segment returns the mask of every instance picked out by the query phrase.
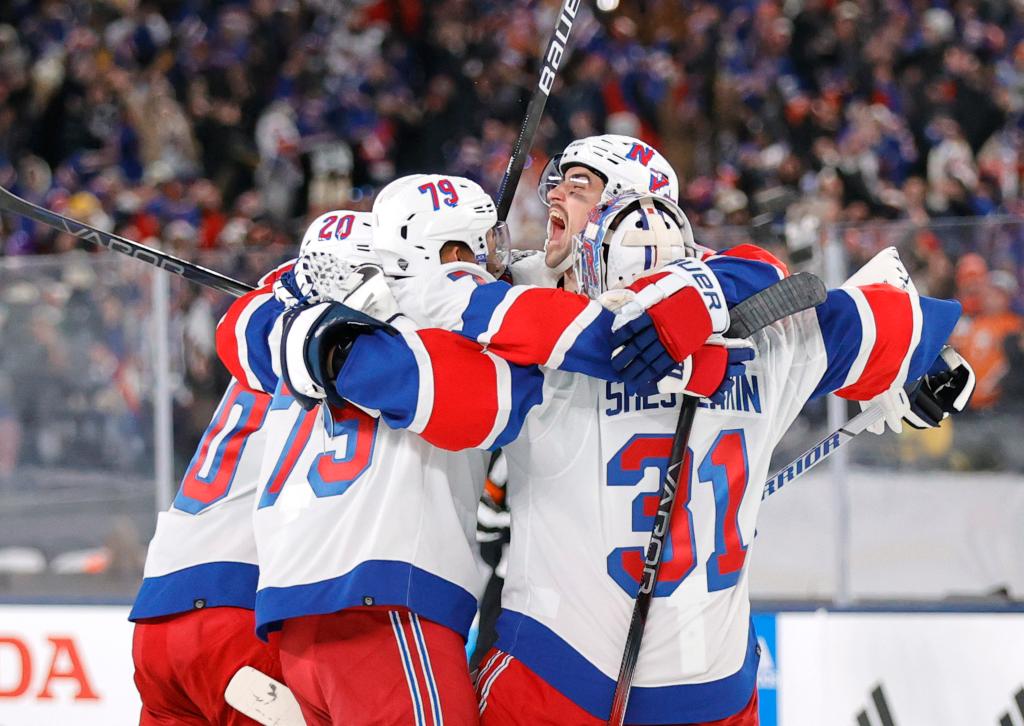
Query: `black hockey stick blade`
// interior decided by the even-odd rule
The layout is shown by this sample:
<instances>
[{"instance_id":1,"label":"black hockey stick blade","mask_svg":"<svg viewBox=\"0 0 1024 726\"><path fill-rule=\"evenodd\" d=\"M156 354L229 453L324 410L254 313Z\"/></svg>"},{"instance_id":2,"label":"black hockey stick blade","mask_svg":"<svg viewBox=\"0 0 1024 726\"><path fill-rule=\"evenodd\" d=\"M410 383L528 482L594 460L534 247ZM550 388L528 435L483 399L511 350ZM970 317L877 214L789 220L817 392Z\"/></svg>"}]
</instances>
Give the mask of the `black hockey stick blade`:
<instances>
[{"instance_id":1,"label":"black hockey stick blade","mask_svg":"<svg viewBox=\"0 0 1024 726\"><path fill-rule=\"evenodd\" d=\"M252 286L169 254L71 219L22 199L5 188L0 187L0 210L20 215L111 250L124 254L195 282L237 297L253 290Z\"/></svg>"},{"instance_id":2,"label":"black hockey stick blade","mask_svg":"<svg viewBox=\"0 0 1024 726\"><path fill-rule=\"evenodd\" d=\"M801 272L788 277L743 301L730 309L731 325L725 337L738 338L746 338L771 324L791 315L817 306L825 301L827 293L824 283L816 276L807 272Z\"/></svg>"},{"instance_id":3,"label":"black hockey stick blade","mask_svg":"<svg viewBox=\"0 0 1024 726\"><path fill-rule=\"evenodd\" d=\"M527 109L498 192L497 203L497 219L502 222L506 220L531 147L560 64L567 54L568 39L581 4L582 0L563 0L556 22L555 27L540 59L540 74Z\"/></svg>"},{"instance_id":4,"label":"black hockey stick blade","mask_svg":"<svg viewBox=\"0 0 1024 726\"><path fill-rule=\"evenodd\" d=\"M608 724L612 726L623 726L633 677L639 655L645 626L657 581L666 540L670 532L672 514L679 483L678 478L694 420L699 398L684 395L665 476L659 495L659 504L646 555L640 584L634 605L612 703ZM786 278L745 300L730 310L731 327L727 333L729 337L748 337L767 326L784 318L814 307L825 301L827 292L822 280L809 273L800 273Z\"/></svg>"}]
</instances>

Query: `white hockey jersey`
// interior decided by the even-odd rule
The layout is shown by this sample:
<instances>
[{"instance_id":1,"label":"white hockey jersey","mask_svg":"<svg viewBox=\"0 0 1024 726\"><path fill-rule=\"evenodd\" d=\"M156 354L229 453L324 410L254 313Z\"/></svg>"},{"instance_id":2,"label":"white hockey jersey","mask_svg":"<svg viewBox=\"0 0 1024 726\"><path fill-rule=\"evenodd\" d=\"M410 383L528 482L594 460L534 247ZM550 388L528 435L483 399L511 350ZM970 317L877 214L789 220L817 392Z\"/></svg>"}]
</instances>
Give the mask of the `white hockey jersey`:
<instances>
[{"instance_id":1,"label":"white hockey jersey","mask_svg":"<svg viewBox=\"0 0 1024 726\"><path fill-rule=\"evenodd\" d=\"M250 391L233 380L224 395L190 463L170 508L159 514L154 536L149 546L142 584L129 617L132 621L214 606L254 608L258 572L256 550L251 518L254 495L258 483L265 432L262 427L271 402L268 394Z\"/></svg>"},{"instance_id":2,"label":"white hockey jersey","mask_svg":"<svg viewBox=\"0 0 1024 726\"><path fill-rule=\"evenodd\" d=\"M498 644L595 717L607 719L628 625L680 404L673 395L625 396L621 385L562 371L537 371L540 381L515 367L518 387L484 375L477 381L507 406L495 406L484 397L452 394L430 387L430 374L442 366L470 371L474 354L433 330L411 336L368 336L355 344L338 380L338 391L350 401L380 410L390 426L407 426L440 446L453 445L441 421L477 420L474 431L460 430L459 445L487 442L489 415L524 421L517 439L505 447L510 469L508 494L513 527ZM886 285L831 291L827 303L776 324L755 336L757 355L721 406L700 405L676 502L671 535L649 617L626 721L651 724L720 720L743 708L753 691L758 659L749 613L747 563L772 448L809 398L833 391L852 399L870 399L896 381L919 378L932 363L960 313L956 303L919 298ZM511 289L504 293L489 284L464 316L463 334L495 340L510 334ZM401 393L381 390L378 384L385 377L416 379L418 387ZM407 351L427 347L428 362ZM572 354L581 334L570 334Z\"/></svg>"},{"instance_id":3,"label":"white hockey jersey","mask_svg":"<svg viewBox=\"0 0 1024 726\"><path fill-rule=\"evenodd\" d=\"M129 617L133 621L215 606L254 608L258 575L257 556L252 524L252 511L262 457L265 434L262 428L270 403L270 395L233 380L229 385L187 469L170 509L159 514L156 529L148 550L143 581ZM239 319L246 321L259 316L273 297L268 288L291 263L277 268L259 281L261 289L233 308L225 329L235 329ZM234 359L238 358L237 346L233 346Z\"/></svg>"},{"instance_id":4,"label":"white hockey jersey","mask_svg":"<svg viewBox=\"0 0 1024 726\"><path fill-rule=\"evenodd\" d=\"M275 300L265 300L260 310L247 316L227 314L223 331L225 363L264 390L275 389L264 429L268 431L254 522L260 569L256 609L257 632L263 636L285 619L367 605L404 606L465 636L473 620L486 573L476 554L476 510L485 479L485 457L478 451L453 452L433 446L409 432L389 427L354 407L334 408L326 406L304 412L274 375L269 346L277 337L274 324L284 308ZM419 277L399 284L406 310L421 323L447 324L444 311L418 304L423 292L433 280ZM461 277L482 272L477 267L456 264L442 273L456 288ZM510 366L498 358L487 360L492 370ZM408 383L396 378L387 386L401 389ZM438 385L460 385L456 375ZM244 298L235 304L244 309Z\"/></svg>"}]
</instances>

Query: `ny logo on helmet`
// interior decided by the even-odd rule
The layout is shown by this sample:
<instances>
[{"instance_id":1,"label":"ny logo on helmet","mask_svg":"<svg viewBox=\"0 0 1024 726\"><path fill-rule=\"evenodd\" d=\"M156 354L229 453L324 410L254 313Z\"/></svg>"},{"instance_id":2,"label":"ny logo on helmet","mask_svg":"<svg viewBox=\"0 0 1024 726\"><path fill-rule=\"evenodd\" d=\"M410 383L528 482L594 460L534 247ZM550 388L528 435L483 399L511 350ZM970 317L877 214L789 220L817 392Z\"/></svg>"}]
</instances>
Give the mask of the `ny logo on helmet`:
<instances>
[{"instance_id":1,"label":"ny logo on helmet","mask_svg":"<svg viewBox=\"0 0 1024 726\"><path fill-rule=\"evenodd\" d=\"M652 170L651 172L649 190L651 192L657 192L669 184L669 179L667 175L659 171Z\"/></svg>"},{"instance_id":2,"label":"ny logo on helmet","mask_svg":"<svg viewBox=\"0 0 1024 726\"><path fill-rule=\"evenodd\" d=\"M640 162L642 165L647 166L652 159L655 152L653 148L644 146L638 143L633 143L631 148L627 155L628 159Z\"/></svg>"}]
</instances>

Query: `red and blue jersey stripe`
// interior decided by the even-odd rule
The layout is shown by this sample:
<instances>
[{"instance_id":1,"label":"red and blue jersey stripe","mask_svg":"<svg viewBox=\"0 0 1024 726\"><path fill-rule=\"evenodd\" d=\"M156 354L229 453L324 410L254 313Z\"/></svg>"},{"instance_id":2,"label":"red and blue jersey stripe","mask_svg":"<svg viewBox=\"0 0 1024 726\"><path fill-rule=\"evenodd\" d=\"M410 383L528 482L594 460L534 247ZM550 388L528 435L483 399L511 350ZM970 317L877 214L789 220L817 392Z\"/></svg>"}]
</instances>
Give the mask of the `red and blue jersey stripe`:
<instances>
[{"instance_id":1,"label":"red and blue jersey stripe","mask_svg":"<svg viewBox=\"0 0 1024 726\"><path fill-rule=\"evenodd\" d=\"M221 361L232 375L247 388L266 393L273 393L279 380L273 369L270 349L272 328L284 309L284 304L275 298L272 286L264 286L246 294L234 301L218 324L216 332L216 349Z\"/></svg>"},{"instance_id":2,"label":"red and blue jersey stripe","mask_svg":"<svg viewBox=\"0 0 1024 726\"><path fill-rule=\"evenodd\" d=\"M876 284L829 291L826 302L815 309L827 357L827 367L811 397L833 392L844 398L867 401L896 384L901 386L924 375L936 358L960 316L961 306L958 302L922 297L886 284Z\"/></svg>"},{"instance_id":3,"label":"red and blue jersey stripe","mask_svg":"<svg viewBox=\"0 0 1024 726\"><path fill-rule=\"evenodd\" d=\"M517 436L529 411L542 400L543 374L535 367L518 366L482 349L480 345L455 334L436 329L425 329L418 332L394 336L379 332L359 338L354 344L337 379L337 390L342 397L362 407L379 411L384 421L394 428L407 428L434 445L449 450L460 450L468 448L495 449L507 444Z\"/></svg>"}]
</instances>

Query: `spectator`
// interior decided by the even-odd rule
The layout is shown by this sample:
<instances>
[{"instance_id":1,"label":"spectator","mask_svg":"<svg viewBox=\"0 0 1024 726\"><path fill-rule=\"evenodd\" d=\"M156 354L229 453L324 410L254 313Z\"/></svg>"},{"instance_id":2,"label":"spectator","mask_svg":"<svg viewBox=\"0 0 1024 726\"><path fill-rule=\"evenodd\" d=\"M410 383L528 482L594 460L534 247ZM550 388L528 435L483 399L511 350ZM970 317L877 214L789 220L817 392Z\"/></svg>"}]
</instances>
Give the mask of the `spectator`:
<instances>
[{"instance_id":1,"label":"spectator","mask_svg":"<svg viewBox=\"0 0 1024 726\"><path fill-rule=\"evenodd\" d=\"M951 343L971 363L977 377L977 386L970 405L973 410L990 409L1000 398L1002 382L1009 371L1005 346L1006 340L1021 334L1022 318L1010 309L1018 291L1017 281L1012 274L1003 270L982 271L972 258L970 271L964 268L962 259L957 274L958 284L966 297L972 301L973 313L963 317L951 337Z\"/></svg>"}]
</instances>

